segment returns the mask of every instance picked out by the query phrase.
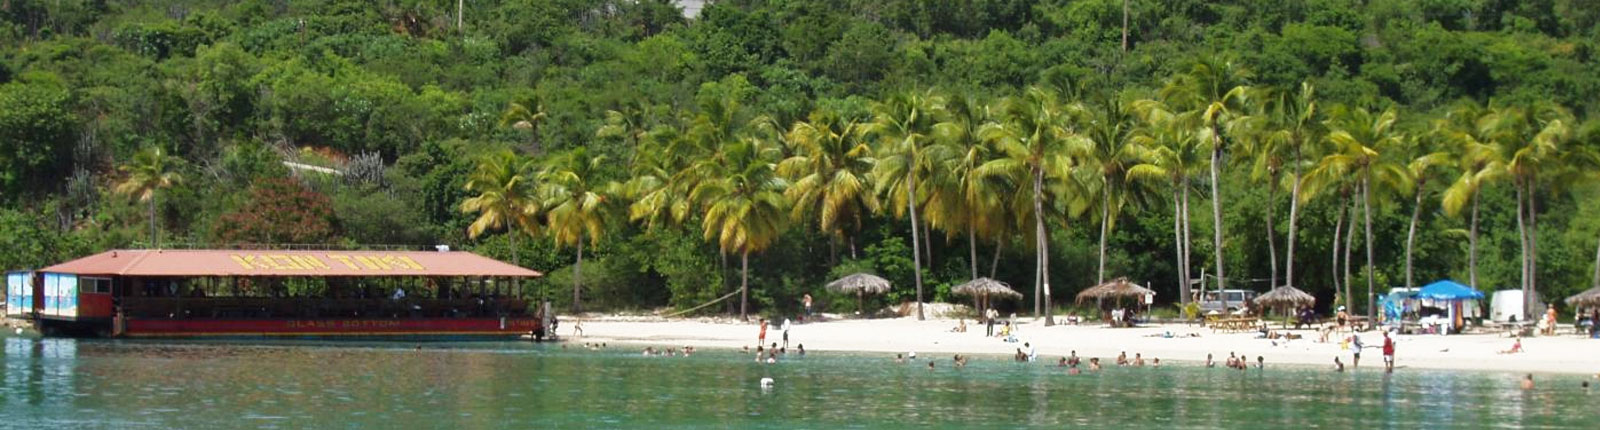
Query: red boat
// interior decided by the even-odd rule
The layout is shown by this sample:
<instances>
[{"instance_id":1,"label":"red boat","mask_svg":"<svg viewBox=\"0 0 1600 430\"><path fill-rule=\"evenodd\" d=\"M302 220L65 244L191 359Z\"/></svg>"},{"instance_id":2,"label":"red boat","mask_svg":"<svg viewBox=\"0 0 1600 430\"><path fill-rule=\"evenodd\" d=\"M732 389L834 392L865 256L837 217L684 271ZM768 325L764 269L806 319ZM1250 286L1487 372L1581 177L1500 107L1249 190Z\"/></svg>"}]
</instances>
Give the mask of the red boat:
<instances>
[{"instance_id":1,"label":"red boat","mask_svg":"<svg viewBox=\"0 0 1600 430\"><path fill-rule=\"evenodd\" d=\"M7 273L7 316L31 318L45 334L75 334L108 337L190 337L456 339L517 338L526 334L542 338L548 325L524 297L519 279L539 277L541 273L467 252L386 251L112 250L33 271Z\"/></svg>"}]
</instances>

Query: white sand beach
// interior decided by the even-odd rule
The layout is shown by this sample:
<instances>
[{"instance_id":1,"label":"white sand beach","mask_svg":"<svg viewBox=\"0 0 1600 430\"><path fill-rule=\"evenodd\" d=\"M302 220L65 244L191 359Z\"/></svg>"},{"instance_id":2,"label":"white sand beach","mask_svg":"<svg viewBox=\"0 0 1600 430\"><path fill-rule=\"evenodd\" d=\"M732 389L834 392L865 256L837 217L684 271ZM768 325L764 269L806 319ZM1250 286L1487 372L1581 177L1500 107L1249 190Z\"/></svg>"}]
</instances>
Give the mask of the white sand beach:
<instances>
[{"instance_id":1,"label":"white sand beach","mask_svg":"<svg viewBox=\"0 0 1600 430\"><path fill-rule=\"evenodd\" d=\"M958 323L953 319L930 319L922 321L909 317L886 319L835 319L794 325L790 334L791 347L803 344L807 351L881 352L887 355L909 352L944 357L954 354L1012 354L1026 342L1036 345L1041 361L1052 361L1075 350L1079 356L1113 360L1120 352L1192 364L1204 361L1207 353L1215 354L1219 365L1232 351L1254 359L1262 356L1268 364L1331 365L1335 356L1350 365L1352 353L1335 340L1319 344L1315 330L1294 331L1305 338L1291 341L1258 339L1256 333L1217 333L1197 325L1156 325L1134 328L1108 328L1103 325L1060 325L1045 327L1042 320L1019 319L1016 344L984 336L985 327L967 319L967 333L950 332ZM1595 374L1600 371L1600 341L1569 334L1557 336L1523 338L1524 354L1498 354L1512 345L1515 339L1493 334L1439 335L1396 335L1396 371L1406 368L1481 370L1542 373ZM573 316L562 316L559 334L567 342L607 342L611 344L726 348L755 347L758 324L722 320L587 316L581 319L584 336L572 335ZM1360 333L1364 346L1360 369L1382 369L1382 336L1378 330ZM768 328L767 343L783 341L777 322ZM1169 331L1175 338L1159 337ZM1200 337L1182 337L1193 332Z\"/></svg>"}]
</instances>

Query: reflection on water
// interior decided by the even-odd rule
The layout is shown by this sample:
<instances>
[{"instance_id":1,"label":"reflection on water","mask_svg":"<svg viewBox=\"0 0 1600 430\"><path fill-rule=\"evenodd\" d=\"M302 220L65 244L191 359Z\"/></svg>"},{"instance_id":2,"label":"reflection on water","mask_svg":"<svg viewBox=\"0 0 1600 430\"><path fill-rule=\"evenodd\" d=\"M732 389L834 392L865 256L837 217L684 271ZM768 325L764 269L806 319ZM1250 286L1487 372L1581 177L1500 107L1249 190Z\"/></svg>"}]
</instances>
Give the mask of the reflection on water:
<instances>
[{"instance_id":1,"label":"reflection on water","mask_svg":"<svg viewBox=\"0 0 1600 430\"><path fill-rule=\"evenodd\" d=\"M1539 389L1525 393L1516 387L1517 374L1404 370L1390 378L1373 371L1335 373L1313 368L1273 368L1265 372L1174 366L1158 368L1115 368L1073 376L1053 367L982 357L958 370L944 357L929 371L925 360L901 365L877 356L815 353L768 366L736 351L703 351L692 357L643 357L632 347L592 350L520 343L429 344L419 350L408 344L243 344L5 338L3 384L0 388L0 427L235 428L487 428L572 427L782 428L985 427L999 428L1127 425L1168 428L1391 427L1395 428L1492 427L1590 428L1600 417L1595 397L1579 387L1579 376L1538 375ZM757 385L762 377L773 377L777 386L765 391Z\"/></svg>"}]
</instances>

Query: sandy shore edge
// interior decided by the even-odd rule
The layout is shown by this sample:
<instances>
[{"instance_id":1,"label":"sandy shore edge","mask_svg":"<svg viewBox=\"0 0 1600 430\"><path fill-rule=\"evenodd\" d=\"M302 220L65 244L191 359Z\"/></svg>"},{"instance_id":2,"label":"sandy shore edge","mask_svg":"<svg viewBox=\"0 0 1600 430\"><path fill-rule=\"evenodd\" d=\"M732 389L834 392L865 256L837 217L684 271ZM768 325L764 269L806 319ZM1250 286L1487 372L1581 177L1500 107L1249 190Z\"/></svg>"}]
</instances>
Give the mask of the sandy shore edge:
<instances>
[{"instance_id":1,"label":"sandy shore edge","mask_svg":"<svg viewBox=\"0 0 1600 430\"><path fill-rule=\"evenodd\" d=\"M789 347L804 345L807 351L838 351L891 354L913 352L923 355L946 356L957 354L1013 354L1026 343L1036 347L1041 360L1054 360L1075 351L1080 356L1109 360L1121 353L1184 363L1202 363L1212 353L1218 362L1233 352L1250 358L1263 357L1268 365L1285 363L1331 367L1335 356L1349 365L1354 353L1336 340L1319 344L1313 330L1292 331L1305 338L1286 342L1257 338L1257 333L1221 333L1195 325L1169 324L1130 328L1109 328L1102 325L1068 325L1044 326L1042 320L1018 319L1016 344L985 336L985 327L968 320L965 334L950 331L959 323L954 319L851 319L834 316L823 321L792 324ZM1570 335L1523 338L1524 354L1499 354L1513 344L1512 338L1489 334L1466 335L1396 335L1396 368L1463 370L1600 375L1600 340ZM758 324L730 319L671 319L619 316L562 316L558 333L567 343L604 342L611 344L728 348L753 347L757 344ZM1381 332L1359 333L1364 345L1359 370L1382 368ZM781 320L770 325L765 343L782 343ZM575 322L582 327L581 336L573 331Z\"/></svg>"}]
</instances>

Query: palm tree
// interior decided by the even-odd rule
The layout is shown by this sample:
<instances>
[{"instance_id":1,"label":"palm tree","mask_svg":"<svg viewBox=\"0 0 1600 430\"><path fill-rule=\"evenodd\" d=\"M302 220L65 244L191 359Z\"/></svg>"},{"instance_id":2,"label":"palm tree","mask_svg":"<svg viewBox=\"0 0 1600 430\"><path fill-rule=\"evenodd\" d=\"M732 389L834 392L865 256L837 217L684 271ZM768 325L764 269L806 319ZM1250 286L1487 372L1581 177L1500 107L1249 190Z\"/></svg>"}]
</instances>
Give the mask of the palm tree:
<instances>
[{"instance_id":1,"label":"palm tree","mask_svg":"<svg viewBox=\"0 0 1600 430\"><path fill-rule=\"evenodd\" d=\"M539 142L538 129L540 124L547 116L543 104L535 101L527 104L515 102L509 103L506 110L502 112L498 124L502 127L508 127L527 132L529 136L530 151L537 155L541 150Z\"/></svg>"},{"instance_id":2,"label":"palm tree","mask_svg":"<svg viewBox=\"0 0 1600 430\"><path fill-rule=\"evenodd\" d=\"M1128 182L1127 173L1130 168L1140 162L1140 152L1134 143L1136 139L1136 113L1131 105L1126 105L1114 96L1108 95L1090 111L1083 132L1091 146L1088 152L1084 154L1085 172L1094 176L1088 182L1094 183L1099 195L1100 225L1097 273L1096 285L1105 282L1106 239L1115 226L1115 221L1124 207L1140 195L1130 188L1137 184Z\"/></svg>"},{"instance_id":3,"label":"palm tree","mask_svg":"<svg viewBox=\"0 0 1600 430\"><path fill-rule=\"evenodd\" d=\"M539 206L545 208L546 222L550 233L557 246L572 245L576 247L576 259L573 276L573 294L572 313L582 312L581 300L583 252L586 238L591 243L598 242L605 232L609 215L609 197L604 189L593 183L606 160L604 155L589 156L586 147L580 146L552 159L548 167L537 175L540 181L538 192Z\"/></svg>"},{"instance_id":4,"label":"palm tree","mask_svg":"<svg viewBox=\"0 0 1600 430\"><path fill-rule=\"evenodd\" d=\"M481 157L475 169L469 176L464 189L478 194L463 201L461 207L462 213L479 213L478 217L468 227L469 238L476 238L487 231L505 228L510 234L513 263L520 266L518 240L520 234L532 234L540 229L538 222L539 206L534 197L535 188L532 182L535 172L533 161L516 155L513 151L507 149L488 153Z\"/></svg>"},{"instance_id":5,"label":"palm tree","mask_svg":"<svg viewBox=\"0 0 1600 430\"><path fill-rule=\"evenodd\" d=\"M1375 317L1375 263L1371 220L1372 192L1375 176L1382 176L1388 183L1390 178L1404 177L1403 168L1393 163L1384 163L1380 156L1383 151L1401 145L1402 136L1395 127L1399 114L1391 109L1375 114L1363 109L1347 109L1336 106L1327 122L1331 131L1326 138L1336 148L1334 152L1323 157L1312 174L1321 177L1356 175L1361 196L1365 230L1364 242L1367 256L1366 279L1368 288L1367 303L1369 319Z\"/></svg>"},{"instance_id":6,"label":"palm tree","mask_svg":"<svg viewBox=\"0 0 1600 430\"><path fill-rule=\"evenodd\" d=\"M950 207L930 214L930 221L936 223L945 222L949 227L964 230L968 237L970 277L978 279L977 261L977 244L980 238L999 238L1003 229L1005 197L1014 184L1001 178L983 176L980 171L981 165L1000 156L998 149L980 137L979 129L990 120L989 107L970 95L958 95L949 98L942 120L935 127L936 141L948 156L941 159L941 169L950 180Z\"/></svg>"},{"instance_id":7,"label":"palm tree","mask_svg":"<svg viewBox=\"0 0 1600 430\"><path fill-rule=\"evenodd\" d=\"M1070 154L1086 152L1090 145L1085 138L1070 131L1074 115L1082 115L1083 107L1076 105L1063 105L1058 101L1054 92L1038 87L1030 87L1022 95L1002 102L997 122L984 125L978 133L986 140L993 141L1005 153L1004 157L989 162L980 168L986 176L998 175L1013 178L1025 178L1032 183L1031 198L1037 254L1036 272L1043 298L1035 306L1042 306L1047 325L1053 325L1053 309L1048 266L1049 258L1048 232L1046 226L1044 181L1047 173L1070 172L1075 166ZM1061 175L1065 180L1070 175Z\"/></svg>"},{"instance_id":8,"label":"palm tree","mask_svg":"<svg viewBox=\"0 0 1600 430\"><path fill-rule=\"evenodd\" d=\"M1189 122L1156 100L1142 100L1134 104L1141 120L1134 142L1140 163L1129 168L1127 175L1130 182L1149 181L1166 181L1170 188L1174 214L1174 239L1180 298L1181 303L1187 304L1192 298L1189 269L1190 264L1189 249L1188 193L1191 187L1190 180L1205 163L1196 128L1189 126Z\"/></svg>"},{"instance_id":9,"label":"palm tree","mask_svg":"<svg viewBox=\"0 0 1600 430\"><path fill-rule=\"evenodd\" d=\"M816 216L819 230L833 237L847 241L851 258L856 258L855 235L861 228L864 213L878 210L878 202L871 190L872 186L869 175L875 162L872 151L860 132L862 125L832 110L818 110L810 115L809 121L796 122L788 133L787 143L792 156L777 164L777 173L791 182L784 195L792 202L792 215L796 220Z\"/></svg>"},{"instance_id":10,"label":"palm tree","mask_svg":"<svg viewBox=\"0 0 1600 430\"><path fill-rule=\"evenodd\" d=\"M1486 184L1496 179L1502 174L1504 162L1485 136L1481 135L1477 126L1479 117L1484 115L1484 108L1474 103L1463 103L1452 108L1443 120L1448 122L1447 135L1450 142L1458 148L1451 152L1456 156L1455 163L1460 174L1446 190L1440 203L1448 215L1457 216L1470 201L1472 207L1469 224L1469 286L1477 289L1477 256L1479 201L1478 195Z\"/></svg>"},{"instance_id":11,"label":"palm tree","mask_svg":"<svg viewBox=\"0 0 1600 430\"><path fill-rule=\"evenodd\" d=\"M1216 272L1219 290L1226 288L1226 278L1224 269L1222 211L1220 195L1220 172L1227 143L1223 136L1232 123L1245 114L1245 106L1252 90L1244 84L1253 76L1248 70L1229 61L1209 58L1194 63L1188 73L1178 75L1161 90L1163 97L1173 101L1175 105L1186 107L1197 113L1193 118L1204 132L1202 138L1210 147L1212 152L1210 166Z\"/></svg>"},{"instance_id":12,"label":"palm tree","mask_svg":"<svg viewBox=\"0 0 1600 430\"><path fill-rule=\"evenodd\" d=\"M702 224L705 240L714 239L724 254L737 252L741 256L740 318L748 318L748 258L750 253L764 250L776 241L782 230L788 203L784 196L787 183L776 174L775 164L782 152L776 146L755 138L744 138L723 146L715 156L702 160L695 168L709 173L693 187L689 199L705 207Z\"/></svg>"},{"instance_id":13,"label":"palm tree","mask_svg":"<svg viewBox=\"0 0 1600 430\"><path fill-rule=\"evenodd\" d=\"M1289 171L1290 207L1284 264L1284 285L1294 286L1294 269L1298 219L1303 171L1307 163L1306 144L1322 139L1323 132L1313 84L1302 82L1297 91L1280 90L1272 92L1264 101L1264 135L1255 140L1253 175L1259 178L1264 176L1269 187L1269 194L1266 223L1269 252L1272 257L1272 281L1275 287L1278 278L1274 221L1274 212L1280 177L1287 167Z\"/></svg>"},{"instance_id":14,"label":"palm tree","mask_svg":"<svg viewBox=\"0 0 1600 430\"><path fill-rule=\"evenodd\" d=\"M1524 295L1524 315L1531 315L1534 298L1537 294L1537 192L1542 174L1547 170L1556 171L1561 160L1562 147L1571 137L1572 115L1561 107L1551 104L1538 104L1531 106L1503 106L1490 108L1486 115L1479 117L1477 124L1480 133L1488 137L1506 162L1504 168L1512 181L1518 203L1518 224L1521 235L1522 257L1522 288Z\"/></svg>"},{"instance_id":15,"label":"palm tree","mask_svg":"<svg viewBox=\"0 0 1600 430\"><path fill-rule=\"evenodd\" d=\"M147 202L150 231L150 247L159 248L155 211L156 205L156 194L158 190L171 187L182 182L182 176L175 171L180 160L172 158L158 145L151 145L136 153L131 163L121 168L130 176L114 188L117 193L136 197L140 201Z\"/></svg>"},{"instance_id":16,"label":"palm tree","mask_svg":"<svg viewBox=\"0 0 1600 430\"><path fill-rule=\"evenodd\" d=\"M1414 246L1416 234L1424 199L1428 192L1428 184L1434 177L1437 167L1449 165L1452 161L1452 154L1446 151L1438 150L1447 140L1446 130L1448 126L1448 122L1436 120L1431 122L1427 131L1414 137L1409 137L1401 141L1405 146L1402 150L1407 161L1405 165L1405 175L1402 188L1412 192L1413 208L1409 224L1406 245L1406 288L1414 288Z\"/></svg>"},{"instance_id":17,"label":"palm tree","mask_svg":"<svg viewBox=\"0 0 1600 430\"><path fill-rule=\"evenodd\" d=\"M896 217L902 215L899 208L907 208L911 225L915 288L919 320L924 319L920 243L917 208L920 197L916 188L921 178L928 175L932 167L923 149L931 142L933 127L944 104L944 99L931 91L921 93L913 92L897 93L873 106L873 120L863 129L863 133L878 138L878 160L873 170L877 193L887 197Z\"/></svg>"}]
</instances>

